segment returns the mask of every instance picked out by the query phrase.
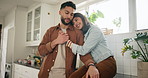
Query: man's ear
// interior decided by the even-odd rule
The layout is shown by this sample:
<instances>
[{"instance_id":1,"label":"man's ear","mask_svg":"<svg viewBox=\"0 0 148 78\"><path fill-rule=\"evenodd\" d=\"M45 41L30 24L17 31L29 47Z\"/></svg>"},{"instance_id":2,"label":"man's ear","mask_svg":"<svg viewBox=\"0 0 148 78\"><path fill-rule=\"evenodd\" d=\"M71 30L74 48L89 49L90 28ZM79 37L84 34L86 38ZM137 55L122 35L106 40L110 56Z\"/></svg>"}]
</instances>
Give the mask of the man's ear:
<instances>
[{"instance_id":1,"label":"man's ear","mask_svg":"<svg viewBox=\"0 0 148 78\"><path fill-rule=\"evenodd\" d=\"M59 11L59 15L61 15L61 11Z\"/></svg>"}]
</instances>

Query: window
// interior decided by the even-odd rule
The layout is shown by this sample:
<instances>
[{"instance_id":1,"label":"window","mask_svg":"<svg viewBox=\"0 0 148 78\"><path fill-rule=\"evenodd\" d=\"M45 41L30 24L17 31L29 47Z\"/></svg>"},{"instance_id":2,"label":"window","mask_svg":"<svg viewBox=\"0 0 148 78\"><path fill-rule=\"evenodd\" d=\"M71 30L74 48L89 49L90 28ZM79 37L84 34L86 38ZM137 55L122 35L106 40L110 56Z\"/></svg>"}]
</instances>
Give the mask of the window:
<instances>
[{"instance_id":1,"label":"window","mask_svg":"<svg viewBox=\"0 0 148 78\"><path fill-rule=\"evenodd\" d=\"M92 12L97 12L97 10L103 13L104 17L105 18L98 18L95 22L95 24L101 28L102 29L106 29L113 30L113 34L122 33L130 32L129 31L129 22L128 18L129 20L128 15L128 0L107 0L109 1L100 2L89 6L89 14L94 13Z\"/></svg>"},{"instance_id":2,"label":"window","mask_svg":"<svg viewBox=\"0 0 148 78\"><path fill-rule=\"evenodd\" d=\"M85 7L86 9L81 10L77 11L88 17L89 15L90 17L91 13L99 11L100 12L104 15L104 18L97 18L97 20L93 23L95 24L101 29L104 31L105 29L105 32L110 31L111 31L111 33L112 34L125 33L129 32L129 17L128 4L128 0L107 0L99 2L98 2L91 5L90 5L86 8L86 6L82 7L84 8ZM87 14L86 12L88 12L88 16ZM107 33L105 34L111 34L109 33Z\"/></svg>"},{"instance_id":3,"label":"window","mask_svg":"<svg viewBox=\"0 0 148 78\"><path fill-rule=\"evenodd\" d=\"M148 21L147 23L148 19L148 12L146 8L148 7L147 3L148 5L148 0L136 0L136 4L137 18L137 30L148 29Z\"/></svg>"},{"instance_id":4,"label":"window","mask_svg":"<svg viewBox=\"0 0 148 78\"><path fill-rule=\"evenodd\" d=\"M86 15L86 10L84 9L82 10L81 10L78 12L84 15Z\"/></svg>"}]
</instances>

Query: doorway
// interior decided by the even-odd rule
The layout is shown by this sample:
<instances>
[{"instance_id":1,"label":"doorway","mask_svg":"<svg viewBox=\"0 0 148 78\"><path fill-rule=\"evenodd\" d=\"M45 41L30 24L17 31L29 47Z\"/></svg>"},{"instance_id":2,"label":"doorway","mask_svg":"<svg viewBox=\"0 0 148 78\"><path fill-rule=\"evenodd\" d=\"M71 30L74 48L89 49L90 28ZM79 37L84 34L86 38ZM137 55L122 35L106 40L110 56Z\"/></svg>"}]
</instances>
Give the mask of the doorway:
<instances>
[{"instance_id":1,"label":"doorway","mask_svg":"<svg viewBox=\"0 0 148 78\"><path fill-rule=\"evenodd\" d=\"M2 50L1 54L1 58L2 56L1 61L1 78L4 78L5 76L5 72L9 70L6 70L6 67L8 66L5 66L9 64L12 65L14 50L14 35L15 37L14 32L14 26L7 26L3 28L5 29L4 30L2 34L3 35L2 38L2 46L1 50L2 48L1 52ZM12 68L10 68L9 77L10 78L11 78L11 74Z\"/></svg>"},{"instance_id":2,"label":"doorway","mask_svg":"<svg viewBox=\"0 0 148 78\"><path fill-rule=\"evenodd\" d=\"M1 42L2 38L1 40L2 36L1 38L2 30L2 24L0 24L0 66L1 64L2 57L1 59L2 55L2 53ZM0 74L1 74L1 70L0 70ZM1 66L0 68L1 69ZM0 75L0 76L1 76L1 75Z\"/></svg>"},{"instance_id":3,"label":"doorway","mask_svg":"<svg viewBox=\"0 0 148 78\"><path fill-rule=\"evenodd\" d=\"M2 24L0 24L0 45L1 43L1 38L2 28ZM1 44L0 47L1 49Z\"/></svg>"}]
</instances>

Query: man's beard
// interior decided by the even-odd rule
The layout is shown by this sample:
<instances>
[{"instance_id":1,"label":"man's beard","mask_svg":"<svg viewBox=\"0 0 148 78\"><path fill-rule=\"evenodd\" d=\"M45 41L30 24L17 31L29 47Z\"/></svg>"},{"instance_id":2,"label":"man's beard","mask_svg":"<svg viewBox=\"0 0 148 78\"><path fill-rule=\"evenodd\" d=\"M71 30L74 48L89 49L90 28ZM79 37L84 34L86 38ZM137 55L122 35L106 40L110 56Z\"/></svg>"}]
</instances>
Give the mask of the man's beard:
<instances>
[{"instance_id":1,"label":"man's beard","mask_svg":"<svg viewBox=\"0 0 148 78\"><path fill-rule=\"evenodd\" d=\"M66 23L64 18L62 17L61 16L61 22L65 25L67 25L71 24L71 20L69 18L70 22ZM67 19L68 19L68 18L67 17Z\"/></svg>"}]
</instances>

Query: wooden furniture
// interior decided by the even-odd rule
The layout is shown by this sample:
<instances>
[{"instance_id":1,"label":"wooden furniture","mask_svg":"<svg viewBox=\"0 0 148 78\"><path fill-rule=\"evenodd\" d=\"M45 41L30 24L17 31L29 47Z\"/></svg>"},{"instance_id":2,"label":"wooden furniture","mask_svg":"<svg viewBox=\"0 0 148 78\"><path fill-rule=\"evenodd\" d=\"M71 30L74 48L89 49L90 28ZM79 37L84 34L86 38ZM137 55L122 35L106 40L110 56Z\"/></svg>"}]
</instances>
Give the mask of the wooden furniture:
<instances>
[{"instance_id":1,"label":"wooden furniture","mask_svg":"<svg viewBox=\"0 0 148 78\"><path fill-rule=\"evenodd\" d=\"M105 36L106 35L113 34L113 29L103 28L101 28L101 29Z\"/></svg>"}]
</instances>

